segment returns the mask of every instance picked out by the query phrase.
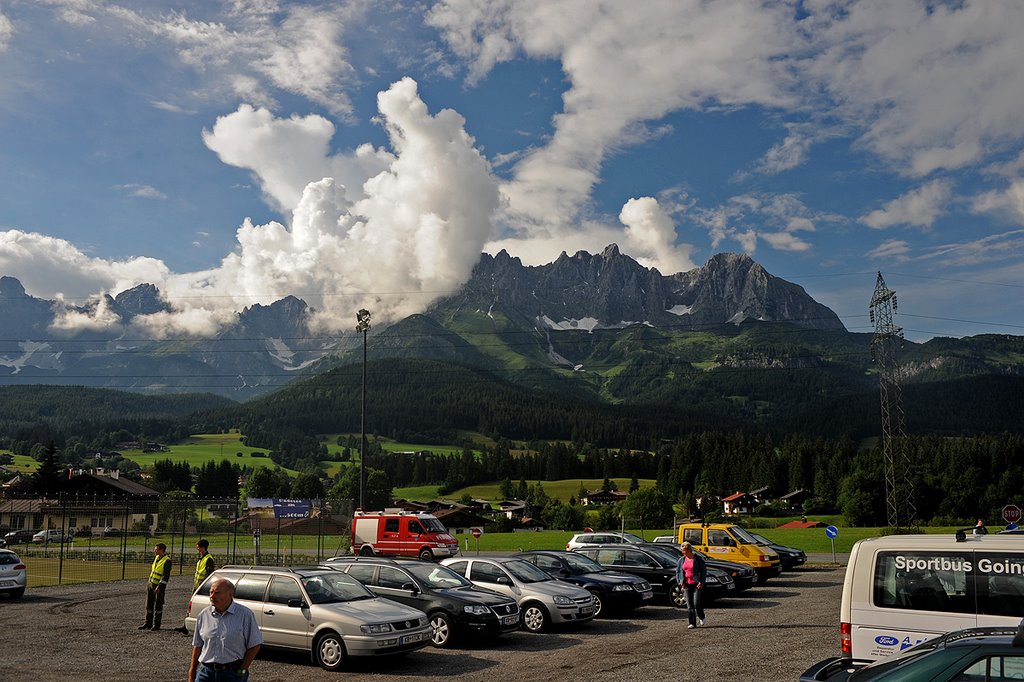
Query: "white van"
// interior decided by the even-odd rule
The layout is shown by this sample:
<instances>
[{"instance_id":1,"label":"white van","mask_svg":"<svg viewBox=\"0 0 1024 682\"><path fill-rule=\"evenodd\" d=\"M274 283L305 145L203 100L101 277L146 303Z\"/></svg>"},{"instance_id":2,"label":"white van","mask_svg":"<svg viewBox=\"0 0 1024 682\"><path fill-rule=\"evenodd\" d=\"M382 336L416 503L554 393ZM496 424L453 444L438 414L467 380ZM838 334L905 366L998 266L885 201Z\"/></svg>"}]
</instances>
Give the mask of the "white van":
<instances>
[{"instance_id":1,"label":"white van","mask_svg":"<svg viewBox=\"0 0 1024 682\"><path fill-rule=\"evenodd\" d=\"M845 577L840 616L841 648L843 656L858 660L880 659L936 636L959 629L982 626L1017 626L1024 617L1024 537L1008 535L969 535L959 532L955 535L895 535L858 541L852 549Z\"/></svg>"}]
</instances>

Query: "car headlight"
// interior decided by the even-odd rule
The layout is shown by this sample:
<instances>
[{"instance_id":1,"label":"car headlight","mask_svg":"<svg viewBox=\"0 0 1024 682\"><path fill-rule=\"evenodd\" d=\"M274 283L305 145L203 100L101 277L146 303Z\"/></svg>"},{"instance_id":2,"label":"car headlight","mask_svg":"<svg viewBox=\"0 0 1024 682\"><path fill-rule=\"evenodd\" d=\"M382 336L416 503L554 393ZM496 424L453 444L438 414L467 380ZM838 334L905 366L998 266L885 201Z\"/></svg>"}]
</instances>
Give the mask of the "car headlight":
<instances>
[{"instance_id":1,"label":"car headlight","mask_svg":"<svg viewBox=\"0 0 1024 682\"><path fill-rule=\"evenodd\" d=\"M565 596L557 595L553 597L553 602L557 605L573 605L573 601Z\"/></svg>"},{"instance_id":2,"label":"car headlight","mask_svg":"<svg viewBox=\"0 0 1024 682\"><path fill-rule=\"evenodd\" d=\"M478 615L487 615L490 611L488 607L480 605L467 605L463 607L464 612L471 614Z\"/></svg>"},{"instance_id":3,"label":"car headlight","mask_svg":"<svg viewBox=\"0 0 1024 682\"><path fill-rule=\"evenodd\" d=\"M709 583L709 584L713 583L717 584L720 580L718 578L714 576L708 575L705 582Z\"/></svg>"},{"instance_id":4,"label":"car headlight","mask_svg":"<svg viewBox=\"0 0 1024 682\"><path fill-rule=\"evenodd\" d=\"M377 624L368 624L360 626L361 631L365 634L378 634L387 633L392 631L392 626L388 623L381 623Z\"/></svg>"},{"instance_id":5,"label":"car headlight","mask_svg":"<svg viewBox=\"0 0 1024 682\"><path fill-rule=\"evenodd\" d=\"M617 584L612 587L612 591L632 591L634 587L630 584Z\"/></svg>"}]
</instances>

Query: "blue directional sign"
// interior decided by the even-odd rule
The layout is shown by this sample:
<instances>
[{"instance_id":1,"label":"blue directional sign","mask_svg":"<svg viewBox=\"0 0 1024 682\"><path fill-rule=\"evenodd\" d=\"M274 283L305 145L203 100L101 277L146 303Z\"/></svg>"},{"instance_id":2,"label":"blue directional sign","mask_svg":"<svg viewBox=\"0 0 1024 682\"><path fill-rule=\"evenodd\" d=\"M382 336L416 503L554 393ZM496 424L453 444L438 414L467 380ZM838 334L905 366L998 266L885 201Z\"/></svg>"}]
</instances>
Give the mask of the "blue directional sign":
<instances>
[{"instance_id":1,"label":"blue directional sign","mask_svg":"<svg viewBox=\"0 0 1024 682\"><path fill-rule=\"evenodd\" d=\"M274 499L273 506L275 518L307 518L310 514L310 504L309 500L280 499Z\"/></svg>"},{"instance_id":2,"label":"blue directional sign","mask_svg":"<svg viewBox=\"0 0 1024 682\"><path fill-rule=\"evenodd\" d=\"M825 532L826 536L831 539L835 539L838 535L838 529L834 526L831 525L826 527Z\"/></svg>"}]
</instances>

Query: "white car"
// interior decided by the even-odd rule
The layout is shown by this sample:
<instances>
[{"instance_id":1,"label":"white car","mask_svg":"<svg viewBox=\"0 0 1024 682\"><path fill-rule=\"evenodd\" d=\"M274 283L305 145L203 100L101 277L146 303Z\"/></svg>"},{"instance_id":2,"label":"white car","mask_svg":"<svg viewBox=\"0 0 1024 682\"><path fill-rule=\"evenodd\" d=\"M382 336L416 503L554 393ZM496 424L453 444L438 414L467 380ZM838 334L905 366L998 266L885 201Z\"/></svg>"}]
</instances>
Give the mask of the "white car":
<instances>
[{"instance_id":1,"label":"white car","mask_svg":"<svg viewBox=\"0 0 1024 682\"><path fill-rule=\"evenodd\" d=\"M9 594L14 600L23 596L27 583L27 568L15 552L0 548L0 593Z\"/></svg>"},{"instance_id":2,"label":"white car","mask_svg":"<svg viewBox=\"0 0 1024 682\"><path fill-rule=\"evenodd\" d=\"M512 557L496 557L492 558L453 558L442 560L442 564L479 587L484 588L515 599L520 606L522 627L531 632L541 632L553 624L580 623L592 620L596 614L594 599L590 592L580 587L555 579L531 563Z\"/></svg>"},{"instance_id":3,"label":"white car","mask_svg":"<svg viewBox=\"0 0 1024 682\"><path fill-rule=\"evenodd\" d=\"M645 544L647 541L640 537L631 533L606 531L600 531L598 532L586 532L573 535L566 545L566 550L570 551L578 548L612 544Z\"/></svg>"}]
</instances>

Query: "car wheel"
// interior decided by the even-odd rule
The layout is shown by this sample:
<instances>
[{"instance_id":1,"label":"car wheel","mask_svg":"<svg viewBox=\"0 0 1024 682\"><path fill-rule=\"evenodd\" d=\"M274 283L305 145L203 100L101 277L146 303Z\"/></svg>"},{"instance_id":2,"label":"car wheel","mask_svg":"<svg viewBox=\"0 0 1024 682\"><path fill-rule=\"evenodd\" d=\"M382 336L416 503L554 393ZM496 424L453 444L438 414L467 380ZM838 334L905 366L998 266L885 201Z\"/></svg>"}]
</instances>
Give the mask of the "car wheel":
<instances>
[{"instance_id":1,"label":"car wheel","mask_svg":"<svg viewBox=\"0 0 1024 682\"><path fill-rule=\"evenodd\" d=\"M15 590L10 591L9 593L12 599L20 599L24 594L24 588L20 588Z\"/></svg>"},{"instance_id":2,"label":"car wheel","mask_svg":"<svg viewBox=\"0 0 1024 682\"><path fill-rule=\"evenodd\" d=\"M443 648L449 646L452 640L453 630L453 623L451 618L443 612L437 612L429 616L429 619L432 630L431 642L436 647Z\"/></svg>"},{"instance_id":3,"label":"car wheel","mask_svg":"<svg viewBox=\"0 0 1024 682\"><path fill-rule=\"evenodd\" d=\"M603 604L601 599L600 594L597 590L591 590L590 593L593 598L594 614L595 618L601 615L602 609Z\"/></svg>"},{"instance_id":4,"label":"car wheel","mask_svg":"<svg viewBox=\"0 0 1024 682\"><path fill-rule=\"evenodd\" d=\"M671 603L678 608L687 608L686 592L684 587L680 584L675 584L671 588L669 594Z\"/></svg>"},{"instance_id":5,"label":"car wheel","mask_svg":"<svg viewBox=\"0 0 1024 682\"><path fill-rule=\"evenodd\" d=\"M434 561L434 556L432 552L429 548L423 548L419 553L419 559L423 561L432 562Z\"/></svg>"},{"instance_id":6,"label":"car wheel","mask_svg":"<svg viewBox=\"0 0 1024 682\"><path fill-rule=\"evenodd\" d=\"M549 623L549 617L546 611L542 605L536 603L532 603L525 606L522 612L522 624L525 629L531 632L541 632L546 628Z\"/></svg>"},{"instance_id":7,"label":"car wheel","mask_svg":"<svg viewBox=\"0 0 1024 682\"><path fill-rule=\"evenodd\" d=\"M361 556L373 556L373 549L369 546L365 546L361 548L360 553Z\"/></svg>"},{"instance_id":8,"label":"car wheel","mask_svg":"<svg viewBox=\"0 0 1024 682\"><path fill-rule=\"evenodd\" d=\"M344 662L346 655L344 644L340 635L333 632L327 632L318 637L314 646L314 653L316 661L321 668L327 671L336 671L340 669Z\"/></svg>"}]
</instances>

